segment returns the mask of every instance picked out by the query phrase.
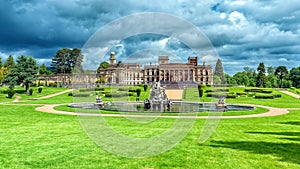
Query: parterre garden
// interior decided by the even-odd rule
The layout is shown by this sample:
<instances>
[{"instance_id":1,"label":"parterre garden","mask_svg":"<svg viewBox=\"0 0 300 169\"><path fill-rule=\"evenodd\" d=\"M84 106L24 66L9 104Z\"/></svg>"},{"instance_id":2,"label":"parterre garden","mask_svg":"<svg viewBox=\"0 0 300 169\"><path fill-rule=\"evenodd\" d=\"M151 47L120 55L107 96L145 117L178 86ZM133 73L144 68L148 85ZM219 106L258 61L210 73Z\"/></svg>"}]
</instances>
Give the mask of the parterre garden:
<instances>
[{"instance_id":1,"label":"parterre garden","mask_svg":"<svg viewBox=\"0 0 300 169\"><path fill-rule=\"evenodd\" d=\"M13 98L7 98L6 88L0 88L0 101L7 104L0 104L0 168L267 168L300 168L300 101L275 89L270 89L234 87L211 92L216 89L207 87L202 98L199 98L198 89L185 89L183 99L185 101L214 101L218 98L210 97L210 93L217 93L223 96L234 95L236 97L227 98L226 102L231 104L256 104L282 108L297 108L284 115L279 116L241 119L221 119L215 132L205 143L199 143L199 138L206 119L196 119L195 123L186 137L171 150L153 157L143 158L128 158L109 153L91 141L82 128L76 116L49 114L36 111L35 108L45 104L59 104L73 102L74 94L84 94L86 101L95 101L95 95L100 95L104 101L118 100L136 101L137 95L136 89L141 89L140 101L149 96L149 88L145 92L142 86L118 88L98 88L96 92L85 89L75 91L71 94L67 93L49 98L37 100L26 100L44 96L66 90L62 88L43 88L42 92L38 94L38 88L33 88L33 95L22 92L23 88L18 88ZM145 138L154 136L170 128L176 119L166 118L159 118L147 124L143 123L137 123L122 117L105 117L106 122L115 130L132 137ZM20 100L25 102L10 102L20 95ZM125 93L112 97L105 97L105 94L116 94ZM66 106L58 109L68 109ZM262 94L264 98L259 98Z\"/></svg>"}]
</instances>

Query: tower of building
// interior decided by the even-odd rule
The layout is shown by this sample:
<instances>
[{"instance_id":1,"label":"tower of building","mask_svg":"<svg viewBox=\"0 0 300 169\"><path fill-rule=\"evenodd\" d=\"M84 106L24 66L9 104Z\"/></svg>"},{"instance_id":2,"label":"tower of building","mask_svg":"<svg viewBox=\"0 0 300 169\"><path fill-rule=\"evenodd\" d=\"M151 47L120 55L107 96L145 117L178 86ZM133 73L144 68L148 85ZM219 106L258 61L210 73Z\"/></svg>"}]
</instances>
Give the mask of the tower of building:
<instances>
[{"instance_id":1,"label":"tower of building","mask_svg":"<svg viewBox=\"0 0 300 169\"><path fill-rule=\"evenodd\" d=\"M116 58L114 50L113 52L112 50L110 54L110 58L109 61L110 59L110 64L114 65L115 63L116 65Z\"/></svg>"}]
</instances>

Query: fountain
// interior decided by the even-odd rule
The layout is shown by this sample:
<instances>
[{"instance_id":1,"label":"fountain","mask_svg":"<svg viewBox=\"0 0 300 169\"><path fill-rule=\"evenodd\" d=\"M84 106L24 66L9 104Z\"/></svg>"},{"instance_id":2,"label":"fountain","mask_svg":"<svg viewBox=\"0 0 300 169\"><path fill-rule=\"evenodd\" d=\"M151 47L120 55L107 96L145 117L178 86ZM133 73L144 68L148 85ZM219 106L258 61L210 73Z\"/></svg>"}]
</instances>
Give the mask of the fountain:
<instances>
[{"instance_id":1,"label":"fountain","mask_svg":"<svg viewBox=\"0 0 300 169\"><path fill-rule=\"evenodd\" d=\"M155 82L151 87L150 98L145 100L144 101L144 107L145 109L149 109L153 108L163 110L167 108L169 110L172 105L172 101L168 99L166 93L165 94L165 89L162 87L161 87L159 82Z\"/></svg>"},{"instance_id":2,"label":"fountain","mask_svg":"<svg viewBox=\"0 0 300 169\"><path fill-rule=\"evenodd\" d=\"M223 109L223 111L227 111L227 109L228 109L226 104L225 101L225 97L222 97L222 99L221 97L216 105L216 109Z\"/></svg>"},{"instance_id":3,"label":"fountain","mask_svg":"<svg viewBox=\"0 0 300 169\"><path fill-rule=\"evenodd\" d=\"M165 88L161 87L160 83L156 82L151 85L150 97L142 102L127 102L119 101L102 102L101 97L96 96L96 103L87 102L75 103L69 104L69 106L75 108L96 109L112 111L123 112L133 112L148 113L165 112L169 113L192 112L210 112L208 111L218 112L222 111L224 112L228 111L245 110L252 110L256 108L252 106L240 105L226 105L224 97L219 99L218 103L210 103L208 102L204 103L194 102L172 101L168 98L165 92Z\"/></svg>"}]
</instances>

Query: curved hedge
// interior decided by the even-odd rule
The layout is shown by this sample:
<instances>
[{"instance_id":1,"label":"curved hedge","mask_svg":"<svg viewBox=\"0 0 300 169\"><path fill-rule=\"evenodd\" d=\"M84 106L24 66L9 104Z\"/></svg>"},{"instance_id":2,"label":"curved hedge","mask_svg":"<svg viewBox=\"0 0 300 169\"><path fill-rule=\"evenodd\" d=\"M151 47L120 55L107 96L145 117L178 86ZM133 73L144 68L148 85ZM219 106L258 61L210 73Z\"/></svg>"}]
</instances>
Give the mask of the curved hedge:
<instances>
[{"instance_id":1,"label":"curved hedge","mask_svg":"<svg viewBox=\"0 0 300 169\"><path fill-rule=\"evenodd\" d=\"M207 93L207 97L222 98L222 97L229 98L236 98L236 95L235 94L223 93Z\"/></svg>"},{"instance_id":2,"label":"curved hedge","mask_svg":"<svg viewBox=\"0 0 300 169\"><path fill-rule=\"evenodd\" d=\"M122 97L129 96L133 96L133 93L107 93L106 95L105 93L105 97L109 98L114 97Z\"/></svg>"}]
</instances>

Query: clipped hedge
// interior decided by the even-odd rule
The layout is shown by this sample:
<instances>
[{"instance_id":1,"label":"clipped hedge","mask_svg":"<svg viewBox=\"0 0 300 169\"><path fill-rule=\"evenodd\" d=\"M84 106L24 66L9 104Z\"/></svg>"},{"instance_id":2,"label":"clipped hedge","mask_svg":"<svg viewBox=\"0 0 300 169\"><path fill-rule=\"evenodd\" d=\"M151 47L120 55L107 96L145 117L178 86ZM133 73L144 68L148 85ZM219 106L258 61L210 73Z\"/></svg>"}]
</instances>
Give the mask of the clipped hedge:
<instances>
[{"instance_id":1,"label":"clipped hedge","mask_svg":"<svg viewBox=\"0 0 300 169\"><path fill-rule=\"evenodd\" d=\"M272 90L262 90L261 93L269 93L269 94L273 92Z\"/></svg>"},{"instance_id":2,"label":"clipped hedge","mask_svg":"<svg viewBox=\"0 0 300 169\"><path fill-rule=\"evenodd\" d=\"M207 97L222 98L222 97L229 98L236 98L236 95L235 94L223 93L207 93Z\"/></svg>"},{"instance_id":3,"label":"clipped hedge","mask_svg":"<svg viewBox=\"0 0 300 169\"><path fill-rule=\"evenodd\" d=\"M118 91L128 91L128 88L118 88Z\"/></svg>"},{"instance_id":4,"label":"clipped hedge","mask_svg":"<svg viewBox=\"0 0 300 169\"><path fill-rule=\"evenodd\" d=\"M270 93L274 92L271 90L259 88L248 88L244 89L245 92L249 92L264 93Z\"/></svg>"},{"instance_id":5,"label":"clipped hedge","mask_svg":"<svg viewBox=\"0 0 300 169\"><path fill-rule=\"evenodd\" d=\"M236 92L237 95L247 95L247 93L245 92Z\"/></svg>"},{"instance_id":6,"label":"clipped hedge","mask_svg":"<svg viewBox=\"0 0 300 169\"><path fill-rule=\"evenodd\" d=\"M122 97L129 96L133 96L133 93L107 93L106 95L105 93L105 97L109 98L114 97Z\"/></svg>"},{"instance_id":7,"label":"clipped hedge","mask_svg":"<svg viewBox=\"0 0 300 169\"><path fill-rule=\"evenodd\" d=\"M283 96L280 94L274 94L272 95L276 98L281 98Z\"/></svg>"},{"instance_id":8,"label":"clipped hedge","mask_svg":"<svg viewBox=\"0 0 300 169\"><path fill-rule=\"evenodd\" d=\"M75 93L71 95L74 97L89 97L93 95L89 93L76 93L75 95Z\"/></svg>"},{"instance_id":9,"label":"clipped hedge","mask_svg":"<svg viewBox=\"0 0 300 169\"><path fill-rule=\"evenodd\" d=\"M208 89L205 91L206 93L215 92L229 92L229 89L223 88L218 88L214 89Z\"/></svg>"},{"instance_id":10,"label":"clipped hedge","mask_svg":"<svg viewBox=\"0 0 300 169\"><path fill-rule=\"evenodd\" d=\"M273 99L276 97L274 95L270 94L256 94L255 97L257 99Z\"/></svg>"},{"instance_id":11,"label":"clipped hedge","mask_svg":"<svg viewBox=\"0 0 300 169\"><path fill-rule=\"evenodd\" d=\"M96 91L104 91L104 88L100 88L98 87L96 88L83 88L79 89L79 92L83 92Z\"/></svg>"},{"instance_id":12,"label":"clipped hedge","mask_svg":"<svg viewBox=\"0 0 300 169\"><path fill-rule=\"evenodd\" d=\"M129 88L131 89L127 90L130 92L134 92L135 94L136 90L136 89Z\"/></svg>"}]
</instances>

